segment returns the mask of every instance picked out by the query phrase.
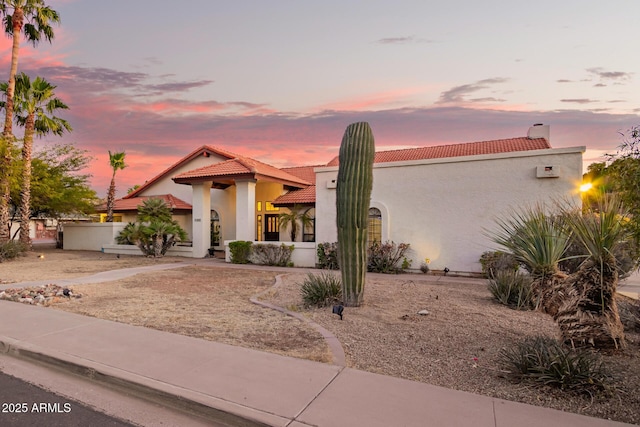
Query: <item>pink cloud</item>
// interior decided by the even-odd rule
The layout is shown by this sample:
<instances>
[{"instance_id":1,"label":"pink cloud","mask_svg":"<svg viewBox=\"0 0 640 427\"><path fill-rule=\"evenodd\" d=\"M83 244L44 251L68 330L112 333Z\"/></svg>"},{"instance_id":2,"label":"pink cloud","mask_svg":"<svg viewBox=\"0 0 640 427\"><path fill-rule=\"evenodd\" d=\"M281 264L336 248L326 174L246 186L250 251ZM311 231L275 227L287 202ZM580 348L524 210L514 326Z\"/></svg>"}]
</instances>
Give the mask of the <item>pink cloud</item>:
<instances>
[{"instance_id":1,"label":"pink cloud","mask_svg":"<svg viewBox=\"0 0 640 427\"><path fill-rule=\"evenodd\" d=\"M540 122L551 125L552 145L558 147L586 145L589 149L589 158L598 150L612 151L619 142L617 131L626 129L640 121L639 114L598 113L578 110L548 111L532 111L529 106L490 102L465 102L464 107L440 104L418 108L400 107L417 94L425 92L426 88L406 88L372 94L361 99L351 99L325 105L308 114L278 112L267 105L241 101L192 101L178 97L179 91L211 84L210 81L174 81L157 85L157 77L141 72L126 72L110 69L64 65L64 58L51 56L44 59L27 55L20 68L34 75L41 75L58 86L57 93L72 109L61 114L74 126L74 132L62 139L89 151L95 158L91 168L92 184L99 194L104 195L109 184L111 173L108 162L108 150L126 150L129 167L118 173L119 196L123 196L127 188L151 178L200 145L213 145L279 166L326 163L336 155L344 130L348 124L358 121L369 121L374 131L377 145L384 148L425 146L525 136L529 125ZM472 93L503 81L499 79L488 79L447 91L446 101L467 100ZM60 142L59 138L50 137L38 144ZM9 46L3 41L0 48Z\"/></svg>"}]
</instances>

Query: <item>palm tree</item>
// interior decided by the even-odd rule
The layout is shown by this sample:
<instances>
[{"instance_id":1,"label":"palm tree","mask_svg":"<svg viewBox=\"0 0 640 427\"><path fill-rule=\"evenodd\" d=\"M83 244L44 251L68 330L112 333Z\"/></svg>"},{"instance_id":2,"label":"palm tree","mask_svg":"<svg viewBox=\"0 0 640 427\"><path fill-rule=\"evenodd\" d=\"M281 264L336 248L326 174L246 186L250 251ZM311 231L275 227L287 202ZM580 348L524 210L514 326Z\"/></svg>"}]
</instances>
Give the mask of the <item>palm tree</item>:
<instances>
[{"instance_id":1,"label":"palm tree","mask_svg":"<svg viewBox=\"0 0 640 427\"><path fill-rule=\"evenodd\" d=\"M569 244L570 236L562 225L562 217L549 215L541 205L525 208L504 219L497 219L498 230L487 233L492 240L512 253L518 263L523 264L533 278L532 287L536 301L536 307L552 315L556 313L564 296L563 283L567 276L559 270L558 263L563 260Z\"/></svg>"},{"instance_id":2,"label":"palm tree","mask_svg":"<svg viewBox=\"0 0 640 427\"><path fill-rule=\"evenodd\" d=\"M287 227L290 223L291 227L290 232L291 241L294 243L297 235L298 225L299 220L302 224L302 231L304 228L313 224L313 220L309 215L309 211L307 208L303 213L304 206L300 205L294 205L288 212L284 212L279 215L279 221L280 227Z\"/></svg>"},{"instance_id":3,"label":"palm tree","mask_svg":"<svg viewBox=\"0 0 640 427\"><path fill-rule=\"evenodd\" d=\"M138 213L136 223L129 223L117 237L116 241L121 244L126 244L128 243L137 245L146 256L161 257L165 255L168 249L177 242L186 240L188 237L187 233L181 228L177 221L172 219L171 209L162 199L154 198L145 200L142 206L138 206Z\"/></svg>"},{"instance_id":4,"label":"palm tree","mask_svg":"<svg viewBox=\"0 0 640 427\"><path fill-rule=\"evenodd\" d=\"M22 73L16 77L16 87L14 107L17 122L25 127L22 155L23 162L20 204L20 241L28 245L30 244L29 232L31 179L31 161L34 135L43 136L50 133L60 136L66 131L72 131L71 127L67 121L52 115L56 110L69 108L60 99L55 97L54 91L56 86L52 85L43 78L38 77L32 82L26 74ZM1 83L0 91L7 93L9 83ZM6 103L0 102L0 108L6 107Z\"/></svg>"},{"instance_id":5,"label":"palm tree","mask_svg":"<svg viewBox=\"0 0 640 427\"><path fill-rule=\"evenodd\" d=\"M112 153L109 150L109 159L110 165L113 170L112 177L108 191L107 202L107 213L106 222L113 222L113 211L114 207L116 190L115 181L115 177L117 170L124 169L127 165L125 164L125 160L126 152L116 152Z\"/></svg>"},{"instance_id":6,"label":"palm tree","mask_svg":"<svg viewBox=\"0 0 640 427\"><path fill-rule=\"evenodd\" d=\"M4 15L5 32L11 36L13 43L10 73L7 91L7 107L3 134L12 135L13 108L20 43L20 34L24 33L26 40L32 43L35 47L43 37L50 42L54 38L54 34L51 23L60 24L60 18L57 12L44 4L44 0L0 0L0 14ZM13 13L9 13L12 9Z\"/></svg>"},{"instance_id":7,"label":"palm tree","mask_svg":"<svg viewBox=\"0 0 640 427\"><path fill-rule=\"evenodd\" d=\"M554 317L560 328L563 339L573 345L592 345L598 347L624 347L624 333L615 298L618 279L618 262L616 258L622 253L621 248L629 242L632 237L631 230L626 226L629 219L628 212L618 197L604 197L595 208L583 213L577 211L566 214L568 226L577 241L581 245L586 256L578 270L567 278L566 285L568 296Z\"/></svg>"},{"instance_id":8,"label":"palm tree","mask_svg":"<svg viewBox=\"0 0 640 427\"><path fill-rule=\"evenodd\" d=\"M0 15L2 15L6 33L13 39L10 73L7 87L6 112L4 127L0 144L0 170L9 171L12 160L11 155L14 137L12 132L14 95L20 44L20 34L23 33L27 41L31 42L35 47L43 37L50 42L54 37L54 33L50 24L58 24L60 20L59 14L54 10L44 4L44 0L0 0ZM10 234L7 225L9 221L10 175L4 172L0 177L0 243L10 240Z\"/></svg>"}]
</instances>

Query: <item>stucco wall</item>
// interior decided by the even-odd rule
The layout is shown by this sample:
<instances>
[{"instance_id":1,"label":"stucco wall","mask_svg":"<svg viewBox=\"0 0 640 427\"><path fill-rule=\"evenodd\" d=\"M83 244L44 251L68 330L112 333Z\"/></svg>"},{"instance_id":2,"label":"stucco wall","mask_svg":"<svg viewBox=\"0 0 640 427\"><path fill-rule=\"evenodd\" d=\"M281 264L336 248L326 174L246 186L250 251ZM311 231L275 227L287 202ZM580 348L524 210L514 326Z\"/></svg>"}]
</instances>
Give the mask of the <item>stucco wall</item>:
<instances>
[{"instance_id":1,"label":"stucco wall","mask_svg":"<svg viewBox=\"0 0 640 427\"><path fill-rule=\"evenodd\" d=\"M65 223L63 227L63 249L68 250L83 250L102 251L104 244L115 244L115 238L126 225L127 223L123 222L113 223Z\"/></svg>"},{"instance_id":2,"label":"stucco wall","mask_svg":"<svg viewBox=\"0 0 640 427\"><path fill-rule=\"evenodd\" d=\"M494 219L514 208L537 202L551 202L554 198L569 197L578 205L580 199L578 189L582 176L582 154L585 147L575 147L500 154L405 162L383 163L374 165L374 181L371 206L381 208L383 219L383 240L411 243L412 268L418 268L425 258L430 258L432 270L448 268L453 271L475 272L481 269L478 260L482 252L496 248L482 230L495 228ZM337 240L335 201L335 188L327 188L327 183L337 178L337 167L316 169L317 184L316 218L317 242L332 242ZM537 166L552 166L560 176L556 178L537 178Z\"/></svg>"}]
</instances>

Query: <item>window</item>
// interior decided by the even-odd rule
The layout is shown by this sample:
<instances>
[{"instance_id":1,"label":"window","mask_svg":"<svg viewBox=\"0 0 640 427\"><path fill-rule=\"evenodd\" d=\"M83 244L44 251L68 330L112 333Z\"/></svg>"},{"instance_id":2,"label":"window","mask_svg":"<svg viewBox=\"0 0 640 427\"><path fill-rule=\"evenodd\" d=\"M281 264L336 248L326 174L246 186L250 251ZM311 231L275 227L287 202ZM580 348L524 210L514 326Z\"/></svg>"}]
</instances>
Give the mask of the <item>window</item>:
<instances>
[{"instance_id":1,"label":"window","mask_svg":"<svg viewBox=\"0 0 640 427\"><path fill-rule=\"evenodd\" d=\"M113 222L123 222L123 215L121 214L113 214ZM100 221L98 222L104 223L106 222L107 214L105 213L101 213L100 216Z\"/></svg>"},{"instance_id":2,"label":"window","mask_svg":"<svg viewBox=\"0 0 640 427\"><path fill-rule=\"evenodd\" d=\"M215 210L211 210L210 227L210 247L219 246L220 244L221 233L220 224L220 218L218 212Z\"/></svg>"},{"instance_id":3,"label":"window","mask_svg":"<svg viewBox=\"0 0 640 427\"><path fill-rule=\"evenodd\" d=\"M382 238L382 214L380 210L376 208L369 208L368 231L367 229L368 237L368 241L371 242L378 241L376 242L381 242Z\"/></svg>"},{"instance_id":4,"label":"window","mask_svg":"<svg viewBox=\"0 0 640 427\"><path fill-rule=\"evenodd\" d=\"M303 237L302 242L315 242L315 208L309 208L306 213L309 217L312 222L306 225L303 225Z\"/></svg>"},{"instance_id":5,"label":"window","mask_svg":"<svg viewBox=\"0 0 640 427\"><path fill-rule=\"evenodd\" d=\"M279 211L279 207L274 206L271 202L265 202L265 210L269 212L270 211Z\"/></svg>"},{"instance_id":6,"label":"window","mask_svg":"<svg viewBox=\"0 0 640 427\"><path fill-rule=\"evenodd\" d=\"M263 228L262 221L262 215L257 215L256 224L256 241L261 241L263 240L262 235L262 226Z\"/></svg>"}]
</instances>

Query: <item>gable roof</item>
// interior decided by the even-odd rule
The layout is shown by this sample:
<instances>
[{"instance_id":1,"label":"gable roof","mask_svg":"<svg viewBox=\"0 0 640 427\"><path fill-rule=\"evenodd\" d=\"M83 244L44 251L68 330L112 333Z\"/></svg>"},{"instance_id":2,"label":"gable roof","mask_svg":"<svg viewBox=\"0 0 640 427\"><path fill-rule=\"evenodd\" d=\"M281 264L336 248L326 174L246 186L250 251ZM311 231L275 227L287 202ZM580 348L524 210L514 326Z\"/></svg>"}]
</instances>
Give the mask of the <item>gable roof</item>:
<instances>
[{"instance_id":1,"label":"gable roof","mask_svg":"<svg viewBox=\"0 0 640 427\"><path fill-rule=\"evenodd\" d=\"M375 152L374 163L379 163L405 161L457 157L490 154L547 149L551 148L549 142L544 138L535 138L521 137L516 138L446 145L385 151ZM337 156L329 162L326 166L338 166L339 162L339 156Z\"/></svg>"},{"instance_id":2,"label":"gable roof","mask_svg":"<svg viewBox=\"0 0 640 427\"><path fill-rule=\"evenodd\" d=\"M288 186L299 188L303 188L312 184L312 183L283 170L250 158L241 156L226 161L209 165L179 174L173 177L174 182L181 184L188 184L193 182L213 180L215 186L221 188L225 188L233 184L236 179L250 178L251 179L262 179L281 183Z\"/></svg>"},{"instance_id":3,"label":"gable roof","mask_svg":"<svg viewBox=\"0 0 640 427\"><path fill-rule=\"evenodd\" d=\"M188 211L192 210L192 205L170 194L163 194L165 195L141 196L130 198L122 198L114 201L114 212L137 211L138 206L142 205L147 199L161 199L174 211ZM97 211L99 212L106 212L106 204L98 206Z\"/></svg>"},{"instance_id":4,"label":"gable roof","mask_svg":"<svg viewBox=\"0 0 640 427\"><path fill-rule=\"evenodd\" d=\"M146 182L134 191L123 197L123 199L127 199L137 197L137 195L159 180L169 175L178 168L186 164L195 158L201 156L205 156L207 157L213 154L230 159L237 157L237 155L213 146L203 145L185 156L151 179Z\"/></svg>"}]
</instances>

